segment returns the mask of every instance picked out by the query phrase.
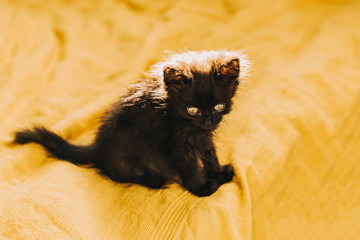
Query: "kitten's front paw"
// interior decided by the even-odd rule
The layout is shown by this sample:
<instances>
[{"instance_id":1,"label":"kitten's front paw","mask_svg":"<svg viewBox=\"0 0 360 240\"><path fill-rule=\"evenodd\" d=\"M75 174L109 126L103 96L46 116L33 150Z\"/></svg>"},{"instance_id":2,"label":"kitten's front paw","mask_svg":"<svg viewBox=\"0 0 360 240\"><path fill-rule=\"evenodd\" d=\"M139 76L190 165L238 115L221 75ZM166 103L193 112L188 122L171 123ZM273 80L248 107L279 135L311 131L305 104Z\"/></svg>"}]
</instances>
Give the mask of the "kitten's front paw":
<instances>
[{"instance_id":1,"label":"kitten's front paw","mask_svg":"<svg viewBox=\"0 0 360 240\"><path fill-rule=\"evenodd\" d=\"M217 180L220 185L231 181L234 175L234 171L232 165L228 164L223 166L222 165L222 169L218 176Z\"/></svg>"}]
</instances>

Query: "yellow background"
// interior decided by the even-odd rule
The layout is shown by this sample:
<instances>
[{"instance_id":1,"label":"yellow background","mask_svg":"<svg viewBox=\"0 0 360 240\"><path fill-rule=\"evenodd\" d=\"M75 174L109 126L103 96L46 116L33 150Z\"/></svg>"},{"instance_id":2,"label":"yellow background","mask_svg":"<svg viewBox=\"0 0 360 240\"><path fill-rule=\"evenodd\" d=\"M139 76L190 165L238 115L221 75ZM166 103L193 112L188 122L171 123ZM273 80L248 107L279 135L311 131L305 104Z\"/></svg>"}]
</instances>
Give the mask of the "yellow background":
<instances>
[{"instance_id":1,"label":"yellow background","mask_svg":"<svg viewBox=\"0 0 360 240\"><path fill-rule=\"evenodd\" d=\"M302 239L359 239L360 229L360 2L351 0L235 1L184 0L178 1L113 0L95 1L30 1L0 0L0 239L7 239ZM201 199L193 196L175 184L164 190L154 191L138 186L126 186L114 183L98 175L95 171L77 167L69 163L49 158L41 147L31 144L21 147L9 144L16 129L36 123L49 127L73 142L84 144L91 142L98 123L98 118L138 76L152 64L160 60L164 50L177 52L186 49L195 50L230 49L244 49L253 65L250 75L245 79L237 97L233 112L225 119L217 133L216 144L221 162L232 162L236 171L236 178L232 183L226 184L210 197Z\"/></svg>"}]
</instances>

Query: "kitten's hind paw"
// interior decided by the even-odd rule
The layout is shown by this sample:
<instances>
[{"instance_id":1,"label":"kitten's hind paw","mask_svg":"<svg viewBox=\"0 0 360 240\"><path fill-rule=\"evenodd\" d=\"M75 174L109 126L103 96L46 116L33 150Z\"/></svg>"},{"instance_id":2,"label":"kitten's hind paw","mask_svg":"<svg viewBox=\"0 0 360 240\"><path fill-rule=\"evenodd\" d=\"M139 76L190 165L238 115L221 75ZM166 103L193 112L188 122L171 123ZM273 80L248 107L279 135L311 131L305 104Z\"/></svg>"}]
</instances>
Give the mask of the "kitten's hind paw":
<instances>
[{"instance_id":1,"label":"kitten's hind paw","mask_svg":"<svg viewBox=\"0 0 360 240\"><path fill-rule=\"evenodd\" d=\"M210 195L217 191L218 187L219 189L219 185L218 182L214 179L208 179L206 182L206 183L203 188L199 191L195 192L194 194L200 197L205 197Z\"/></svg>"}]
</instances>

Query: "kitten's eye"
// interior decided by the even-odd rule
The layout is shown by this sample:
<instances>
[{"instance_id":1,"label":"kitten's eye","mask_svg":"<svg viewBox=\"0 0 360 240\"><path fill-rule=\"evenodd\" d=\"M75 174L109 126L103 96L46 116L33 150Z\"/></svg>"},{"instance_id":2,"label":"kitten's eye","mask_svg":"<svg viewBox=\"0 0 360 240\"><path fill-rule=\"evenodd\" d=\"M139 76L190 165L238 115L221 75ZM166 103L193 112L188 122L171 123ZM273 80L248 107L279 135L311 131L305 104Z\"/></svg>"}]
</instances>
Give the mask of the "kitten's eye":
<instances>
[{"instance_id":1,"label":"kitten's eye","mask_svg":"<svg viewBox=\"0 0 360 240\"><path fill-rule=\"evenodd\" d=\"M198 108L194 107L187 107L187 110L189 114L194 115L199 115L200 114L200 110Z\"/></svg>"},{"instance_id":2,"label":"kitten's eye","mask_svg":"<svg viewBox=\"0 0 360 240\"><path fill-rule=\"evenodd\" d=\"M225 104L217 104L214 108L214 110L219 112L223 110L224 110L225 106Z\"/></svg>"}]
</instances>

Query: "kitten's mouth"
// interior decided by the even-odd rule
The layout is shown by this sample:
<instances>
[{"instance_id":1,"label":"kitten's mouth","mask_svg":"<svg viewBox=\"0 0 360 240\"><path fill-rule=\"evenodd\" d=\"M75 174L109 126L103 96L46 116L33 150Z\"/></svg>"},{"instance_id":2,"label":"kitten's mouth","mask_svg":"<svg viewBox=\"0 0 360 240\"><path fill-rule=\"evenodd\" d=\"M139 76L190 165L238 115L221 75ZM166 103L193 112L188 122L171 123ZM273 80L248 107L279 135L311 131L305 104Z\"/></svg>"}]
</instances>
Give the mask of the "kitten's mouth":
<instances>
[{"instance_id":1,"label":"kitten's mouth","mask_svg":"<svg viewBox=\"0 0 360 240\"><path fill-rule=\"evenodd\" d=\"M207 130L211 130L211 131L216 129L217 125L213 125L215 126L202 126L202 128Z\"/></svg>"},{"instance_id":2,"label":"kitten's mouth","mask_svg":"<svg viewBox=\"0 0 360 240\"><path fill-rule=\"evenodd\" d=\"M218 123L215 123L209 120L205 120L205 121L201 126L201 128L209 130L214 130L218 125Z\"/></svg>"}]
</instances>

